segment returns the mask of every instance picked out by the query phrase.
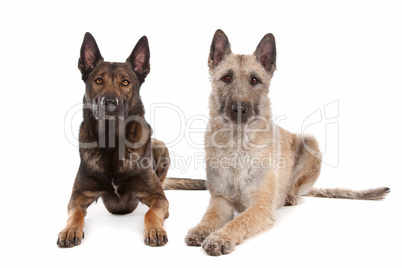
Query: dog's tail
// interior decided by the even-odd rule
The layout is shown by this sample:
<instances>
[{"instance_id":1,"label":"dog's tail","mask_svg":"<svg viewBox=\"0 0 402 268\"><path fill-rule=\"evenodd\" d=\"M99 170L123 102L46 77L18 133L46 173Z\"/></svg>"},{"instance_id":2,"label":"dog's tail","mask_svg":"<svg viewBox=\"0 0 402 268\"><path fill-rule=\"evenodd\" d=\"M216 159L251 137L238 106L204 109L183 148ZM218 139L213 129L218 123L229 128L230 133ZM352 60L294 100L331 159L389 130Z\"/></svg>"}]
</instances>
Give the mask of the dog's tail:
<instances>
[{"instance_id":1,"label":"dog's tail","mask_svg":"<svg viewBox=\"0 0 402 268\"><path fill-rule=\"evenodd\" d=\"M164 181L163 186L165 190L205 190L207 189L206 184L206 180L197 179L177 178L166 178Z\"/></svg>"},{"instance_id":2,"label":"dog's tail","mask_svg":"<svg viewBox=\"0 0 402 268\"><path fill-rule=\"evenodd\" d=\"M313 188L306 194L304 196L320 197L325 198L352 199L359 200L383 200L388 193L390 192L390 188L386 187L379 187L381 188L376 188L365 190L356 191L352 190L336 188L334 189L319 189Z\"/></svg>"}]
</instances>

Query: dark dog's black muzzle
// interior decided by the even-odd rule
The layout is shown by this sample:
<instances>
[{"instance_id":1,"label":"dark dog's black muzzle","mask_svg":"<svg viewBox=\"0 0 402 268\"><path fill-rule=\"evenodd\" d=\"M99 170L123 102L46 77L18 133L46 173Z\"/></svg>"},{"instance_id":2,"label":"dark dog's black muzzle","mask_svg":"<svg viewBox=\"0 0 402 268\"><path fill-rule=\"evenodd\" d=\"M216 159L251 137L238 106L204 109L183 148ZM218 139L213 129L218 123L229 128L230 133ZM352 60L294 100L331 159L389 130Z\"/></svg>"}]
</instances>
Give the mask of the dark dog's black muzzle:
<instances>
[{"instance_id":1,"label":"dark dog's black muzzle","mask_svg":"<svg viewBox=\"0 0 402 268\"><path fill-rule=\"evenodd\" d=\"M100 103L103 108L104 108L106 112L110 112L112 113L118 108L119 102L118 98L110 96L103 96Z\"/></svg>"},{"instance_id":2,"label":"dark dog's black muzzle","mask_svg":"<svg viewBox=\"0 0 402 268\"><path fill-rule=\"evenodd\" d=\"M102 119L114 120L118 117L123 117L127 115L127 108L125 102L123 98L119 98L116 94L112 94L108 93L110 94L105 94L98 97L94 99L93 104L93 109L94 115L97 120Z\"/></svg>"}]
</instances>

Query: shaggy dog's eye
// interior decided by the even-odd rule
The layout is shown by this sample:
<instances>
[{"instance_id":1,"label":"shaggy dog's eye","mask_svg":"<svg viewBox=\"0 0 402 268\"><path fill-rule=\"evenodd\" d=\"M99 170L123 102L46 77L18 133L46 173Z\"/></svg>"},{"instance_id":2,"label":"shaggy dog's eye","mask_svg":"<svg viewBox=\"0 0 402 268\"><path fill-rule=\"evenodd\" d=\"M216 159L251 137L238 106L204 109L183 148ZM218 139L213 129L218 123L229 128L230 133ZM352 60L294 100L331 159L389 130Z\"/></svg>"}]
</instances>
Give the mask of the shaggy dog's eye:
<instances>
[{"instance_id":1,"label":"shaggy dog's eye","mask_svg":"<svg viewBox=\"0 0 402 268\"><path fill-rule=\"evenodd\" d=\"M100 78L98 78L94 81L98 84L102 84L103 80Z\"/></svg>"},{"instance_id":2,"label":"shaggy dog's eye","mask_svg":"<svg viewBox=\"0 0 402 268\"><path fill-rule=\"evenodd\" d=\"M123 86L127 86L131 83L127 80L124 80L122 83Z\"/></svg>"},{"instance_id":3,"label":"shaggy dog's eye","mask_svg":"<svg viewBox=\"0 0 402 268\"><path fill-rule=\"evenodd\" d=\"M251 85L255 85L261 82L256 78L254 76L250 81Z\"/></svg>"},{"instance_id":4,"label":"shaggy dog's eye","mask_svg":"<svg viewBox=\"0 0 402 268\"><path fill-rule=\"evenodd\" d=\"M232 82L232 78L229 76L224 76L222 80L227 83L228 83Z\"/></svg>"}]
</instances>

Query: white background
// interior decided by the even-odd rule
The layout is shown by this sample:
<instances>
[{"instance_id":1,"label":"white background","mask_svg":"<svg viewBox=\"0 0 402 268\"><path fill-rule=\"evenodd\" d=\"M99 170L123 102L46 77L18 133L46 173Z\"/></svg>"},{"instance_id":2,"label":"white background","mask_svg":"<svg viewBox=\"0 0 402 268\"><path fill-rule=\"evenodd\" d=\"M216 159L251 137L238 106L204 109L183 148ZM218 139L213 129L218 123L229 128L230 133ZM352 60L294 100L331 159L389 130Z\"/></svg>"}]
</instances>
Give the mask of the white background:
<instances>
[{"instance_id":1,"label":"white background","mask_svg":"<svg viewBox=\"0 0 402 268\"><path fill-rule=\"evenodd\" d=\"M397 1L264 1L249 1L151 1L108 1L72 1L61 3L54 1L2 2L0 9L1 108L1 213L1 239L3 246L0 261L11 267L41 265L45 267L168 266L188 267L208 266L253 265L288 268L292 265L359 267L401 267L400 253L401 158L401 125L402 55L401 8ZM101 203L90 207L83 244L73 249L59 249L56 245L57 234L63 228L67 217L66 208L79 162L76 138L81 117L79 107L85 89L77 65L81 43L86 30L93 34L104 58L109 61L125 61L141 35L148 35L151 52L151 72L141 90L147 120L153 125L155 137L166 142L171 152L173 161L169 176L196 178L205 178L203 163L203 130L208 113L208 99L210 88L207 59L213 34L220 27L228 36L235 53L251 54L264 34L271 32L275 35L277 44L277 70L273 79L270 94L273 112L282 127L295 132L305 131L314 134L320 141L324 154L324 165L317 186L360 189L387 185L393 191L384 202L333 200L302 198L299 206L279 209L276 226L269 231L247 240L230 255L217 258L208 257L200 248L185 247L184 236L200 219L208 203L208 192L167 192L171 216L165 223L169 238L169 244L161 248L147 248L142 241L143 216L148 208L141 206L132 214L118 217L108 214ZM323 121L311 125L304 123L321 113ZM161 108L161 103L167 103L170 107ZM325 105L329 116L325 119Z\"/></svg>"}]
</instances>

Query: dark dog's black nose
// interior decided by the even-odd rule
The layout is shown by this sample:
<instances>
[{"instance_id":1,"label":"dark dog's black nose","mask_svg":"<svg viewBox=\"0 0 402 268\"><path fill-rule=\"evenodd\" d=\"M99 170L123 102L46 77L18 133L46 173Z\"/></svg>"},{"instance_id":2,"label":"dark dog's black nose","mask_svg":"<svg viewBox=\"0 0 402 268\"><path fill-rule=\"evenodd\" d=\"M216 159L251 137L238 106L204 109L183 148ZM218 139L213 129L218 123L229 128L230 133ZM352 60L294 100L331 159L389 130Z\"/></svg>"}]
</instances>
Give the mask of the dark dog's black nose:
<instances>
[{"instance_id":1,"label":"dark dog's black nose","mask_svg":"<svg viewBox=\"0 0 402 268\"><path fill-rule=\"evenodd\" d=\"M248 108L242 105L242 103L238 103L237 105L233 104L232 107L232 112L236 114L240 114L243 115L247 113L248 109Z\"/></svg>"},{"instance_id":2,"label":"dark dog's black nose","mask_svg":"<svg viewBox=\"0 0 402 268\"><path fill-rule=\"evenodd\" d=\"M113 112L117 107L119 102L117 98L113 97L105 96L101 99L101 103L102 107L111 112Z\"/></svg>"}]
</instances>

